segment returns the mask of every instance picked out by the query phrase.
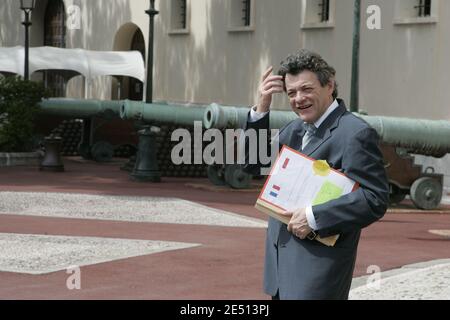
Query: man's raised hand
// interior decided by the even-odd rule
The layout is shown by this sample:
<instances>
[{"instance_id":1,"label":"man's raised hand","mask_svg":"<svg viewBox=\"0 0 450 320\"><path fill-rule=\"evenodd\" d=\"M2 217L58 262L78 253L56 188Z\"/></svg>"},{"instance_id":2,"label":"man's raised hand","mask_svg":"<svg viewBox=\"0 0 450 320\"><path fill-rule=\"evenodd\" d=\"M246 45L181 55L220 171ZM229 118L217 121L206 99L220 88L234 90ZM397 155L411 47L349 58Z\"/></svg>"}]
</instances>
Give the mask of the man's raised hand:
<instances>
[{"instance_id":1,"label":"man's raised hand","mask_svg":"<svg viewBox=\"0 0 450 320\"><path fill-rule=\"evenodd\" d=\"M256 111L262 113L269 111L272 101L272 95L275 93L281 93L284 91L283 76L273 75L272 72L274 67L270 67L270 68L266 70L262 78L262 81L259 90L259 98Z\"/></svg>"}]
</instances>

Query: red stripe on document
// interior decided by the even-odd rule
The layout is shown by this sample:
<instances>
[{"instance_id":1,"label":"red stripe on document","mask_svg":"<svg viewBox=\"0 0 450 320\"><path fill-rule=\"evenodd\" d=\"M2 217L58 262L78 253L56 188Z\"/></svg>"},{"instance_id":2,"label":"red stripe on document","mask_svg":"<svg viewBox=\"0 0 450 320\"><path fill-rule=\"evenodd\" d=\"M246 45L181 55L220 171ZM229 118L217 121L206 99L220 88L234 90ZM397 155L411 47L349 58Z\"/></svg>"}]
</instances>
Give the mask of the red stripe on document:
<instances>
[{"instance_id":1,"label":"red stripe on document","mask_svg":"<svg viewBox=\"0 0 450 320\"><path fill-rule=\"evenodd\" d=\"M284 162L283 167L282 165L282 169L286 169L289 163L290 159L288 157Z\"/></svg>"},{"instance_id":2,"label":"red stripe on document","mask_svg":"<svg viewBox=\"0 0 450 320\"><path fill-rule=\"evenodd\" d=\"M282 190L281 189L279 186L275 185L273 185L273 189L278 191Z\"/></svg>"}]
</instances>

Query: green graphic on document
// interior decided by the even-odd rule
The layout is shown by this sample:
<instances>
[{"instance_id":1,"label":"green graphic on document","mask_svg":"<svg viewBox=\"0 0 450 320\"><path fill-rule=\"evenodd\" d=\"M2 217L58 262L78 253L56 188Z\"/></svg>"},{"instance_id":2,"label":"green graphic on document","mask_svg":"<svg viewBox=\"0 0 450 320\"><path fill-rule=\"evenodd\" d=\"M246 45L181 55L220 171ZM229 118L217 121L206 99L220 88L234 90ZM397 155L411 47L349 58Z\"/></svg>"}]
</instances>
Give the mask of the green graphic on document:
<instances>
[{"instance_id":1,"label":"green graphic on document","mask_svg":"<svg viewBox=\"0 0 450 320\"><path fill-rule=\"evenodd\" d=\"M316 197L313 202L312 205L313 206L319 205L327 202L331 200L339 198L343 193L343 189L336 185L328 181L326 181L322 186Z\"/></svg>"}]
</instances>

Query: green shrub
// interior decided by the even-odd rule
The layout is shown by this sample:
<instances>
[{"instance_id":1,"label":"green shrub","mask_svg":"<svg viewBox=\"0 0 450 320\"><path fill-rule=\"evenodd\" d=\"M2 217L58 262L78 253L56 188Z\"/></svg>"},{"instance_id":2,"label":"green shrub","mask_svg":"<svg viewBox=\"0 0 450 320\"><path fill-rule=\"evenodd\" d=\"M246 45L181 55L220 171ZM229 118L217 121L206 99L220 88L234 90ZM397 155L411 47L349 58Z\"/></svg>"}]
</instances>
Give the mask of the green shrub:
<instances>
[{"instance_id":1,"label":"green shrub","mask_svg":"<svg viewBox=\"0 0 450 320\"><path fill-rule=\"evenodd\" d=\"M19 77L8 77L4 78L0 78L0 152L26 152L33 151L33 145L32 141L34 132L34 122L39 109L38 104L43 98L47 97L46 91L42 85L35 82L21 80Z\"/></svg>"}]
</instances>

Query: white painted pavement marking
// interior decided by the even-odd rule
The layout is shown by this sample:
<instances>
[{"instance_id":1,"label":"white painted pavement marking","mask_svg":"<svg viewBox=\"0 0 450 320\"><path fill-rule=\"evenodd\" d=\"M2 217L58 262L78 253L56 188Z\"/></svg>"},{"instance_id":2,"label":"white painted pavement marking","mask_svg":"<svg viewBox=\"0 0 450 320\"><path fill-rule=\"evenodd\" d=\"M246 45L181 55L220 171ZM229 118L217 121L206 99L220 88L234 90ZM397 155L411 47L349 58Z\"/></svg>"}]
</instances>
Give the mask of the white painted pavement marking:
<instances>
[{"instance_id":1,"label":"white painted pavement marking","mask_svg":"<svg viewBox=\"0 0 450 320\"><path fill-rule=\"evenodd\" d=\"M381 273L379 281L365 284L350 291L349 299L354 300L450 300L450 263L446 262L431 266L416 269L405 267L405 269L410 271L402 272L403 268L398 270L392 270L385 273ZM394 274L390 276L384 276L384 274Z\"/></svg>"},{"instance_id":2,"label":"white painted pavement marking","mask_svg":"<svg viewBox=\"0 0 450 320\"><path fill-rule=\"evenodd\" d=\"M267 227L266 221L240 215L222 210L214 209L192 202L180 199L172 198L119 196L93 195L54 193L0 192L0 214L4 214L81 219L89 219L123 221L199 225L234 227L263 228Z\"/></svg>"},{"instance_id":3,"label":"white painted pavement marking","mask_svg":"<svg viewBox=\"0 0 450 320\"><path fill-rule=\"evenodd\" d=\"M72 266L79 266L79 267L134 257L175 250L191 248L199 246L201 244L160 241L139 240L85 237L59 236L12 234L0 233L0 271L30 274L44 274L64 270Z\"/></svg>"}]
</instances>

